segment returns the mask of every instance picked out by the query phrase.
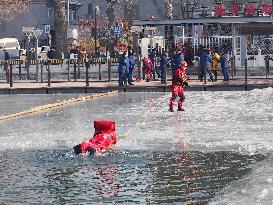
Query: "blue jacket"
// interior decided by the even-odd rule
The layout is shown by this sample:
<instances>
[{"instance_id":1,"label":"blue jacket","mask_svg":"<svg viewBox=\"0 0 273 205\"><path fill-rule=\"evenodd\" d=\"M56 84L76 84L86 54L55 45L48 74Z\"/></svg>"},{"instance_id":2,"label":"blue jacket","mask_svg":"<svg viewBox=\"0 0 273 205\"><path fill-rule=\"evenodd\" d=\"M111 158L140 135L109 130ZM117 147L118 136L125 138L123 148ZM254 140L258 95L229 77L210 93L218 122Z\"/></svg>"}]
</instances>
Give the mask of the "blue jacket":
<instances>
[{"instance_id":1,"label":"blue jacket","mask_svg":"<svg viewBox=\"0 0 273 205\"><path fill-rule=\"evenodd\" d=\"M160 57L160 68L164 68L164 64L165 64L167 57L167 55L163 53L162 53Z\"/></svg>"},{"instance_id":2,"label":"blue jacket","mask_svg":"<svg viewBox=\"0 0 273 205\"><path fill-rule=\"evenodd\" d=\"M210 54L205 52L204 52L200 54L200 66L206 66L212 62L212 58Z\"/></svg>"},{"instance_id":3,"label":"blue jacket","mask_svg":"<svg viewBox=\"0 0 273 205\"><path fill-rule=\"evenodd\" d=\"M151 52L149 55L150 60L154 63L156 60L156 53L155 52Z\"/></svg>"},{"instance_id":4,"label":"blue jacket","mask_svg":"<svg viewBox=\"0 0 273 205\"><path fill-rule=\"evenodd\" d=\"M124 55L119 59L119 63L118 72L121 73L125 73L126 70L128 65L128 57L127 59Z\"/></svg>"},{"instance_id":5,"label":"blue jacket","mask_svg":"<svg viewBox=\"0 0 273 205\"><path fill-rule=\"evenodd\" d=\"M220 58L221 68L223 69L227 69L229 67L227 57L226 55L222 55Z\"/></svg>"},{"instance_id":6,"label":"blue jacket","mask_svg":"<svg viewBox=\"0 0 273 205\"><path fill-rule=\"evenodd\" d=\"M128 61L128 68L132 69L133 68L134 68L135 63L135 59L133 55L131 54L129 54Z\"/></svg>"},{"instance_id":7,"label":"blue jacket","mask_svg":"<svg viewBox=\"0 0 273 205\"><path fill-rule=\"evenodd\" d=\"M174 57L173 67L174 65L173 69L176 69L180 67L182 61L183 63L184 59L184 55L182 54L176 54Z\"/></svg>"}]
</instances>

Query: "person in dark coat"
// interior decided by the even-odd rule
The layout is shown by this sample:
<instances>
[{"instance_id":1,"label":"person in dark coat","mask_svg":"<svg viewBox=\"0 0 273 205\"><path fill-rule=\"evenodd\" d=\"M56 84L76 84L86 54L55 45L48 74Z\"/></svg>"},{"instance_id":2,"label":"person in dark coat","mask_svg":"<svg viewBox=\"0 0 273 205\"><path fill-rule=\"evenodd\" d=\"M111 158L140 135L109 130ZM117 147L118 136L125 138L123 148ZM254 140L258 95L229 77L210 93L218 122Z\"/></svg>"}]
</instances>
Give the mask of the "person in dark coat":
<instances>
[{"instance_id":1,"label":"person in dark coat","mask_svg":"<svg viewBox=\"0 0 273 205\"><path fill-rule=\"evenodd\" d=\"M128 52L128 81L129 85L134 85L133 82L133 72L135 65L135 59L134 54L132 49L129 49Z\"/></svg>"},{"instance_id":2,"label":"person in dark coat","mask_svg":"<svg viewBox=\"0 0 273 205\"><path fill-rule=\"evenodd\" d=\"M160 69L161 79L161 83L164 84L165 82L165 73L167 57L168 55L167 53L163 48L162 53L160 57Z\"/></svg>"},{"instance_id":3,"label":"person in dark coat","mask_svg":"<svg viewBox=\"0 0 273 205\"><path fill-rule=\"evenodd\" d=\"M200 58L200 81L203 81L203 79L205 75L205 71L206 69L209 74L211 82L212 81L214 81L214 78L211 70L210 65L212 62L212 58L208 49L204 49L202 53L201 51Z\"/></svg>"},{"instance_id":4,"label":"person in dark coat","mask_svg":"<svg viewBox=\"0 0 273 205\"><path fill-rule=\"evenodd\" d=\"M50 59L56 59L56 52L54 48L55 47L50 47L50 49L47 54L47 57Z\"/></svg>"},{"instance_id":5,"label":"person in dark coat","mask_svg":"<svg viewBox=\"0 0 273 205\"><path fill-rule=\"evenodd\" d=\"M119 78L118 83L119 81L119 86L123 87L126 81L126 79L125 79L128 66L128 60L127 53L125 50L121 56L119 60L119 64L118 68Z\"/></svg>"},{"instance_id":6,"label":"person in dark coat","mask_svg":"<svg viewBox=\"0 0 273 205\"><path fill-rule=\"evenodd\" d=\"M228 64L228 60L226 55L224 51L221 51L220 56L221 54L220 59L220 61L222 72L224 79L224 81L228 81L229 80L228 69L229 65Z\"/></svg>"}]
</instances>

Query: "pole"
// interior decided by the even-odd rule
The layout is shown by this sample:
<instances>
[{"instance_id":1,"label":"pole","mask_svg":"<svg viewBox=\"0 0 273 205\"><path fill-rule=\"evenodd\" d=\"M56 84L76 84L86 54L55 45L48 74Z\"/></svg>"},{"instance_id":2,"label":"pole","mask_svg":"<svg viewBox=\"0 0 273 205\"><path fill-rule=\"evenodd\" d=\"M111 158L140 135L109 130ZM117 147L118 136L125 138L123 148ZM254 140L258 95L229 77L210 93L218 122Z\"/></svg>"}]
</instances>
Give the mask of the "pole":
<instances>
[{"instance_id":1,"label":"pole","mask_svg":"<svg viewBox=\"0 0 273 205\"><path fill-rule=\"evenodd\" d=\"M38 79L39 71L38 56L38 36L35 36L36 43L35 52L35 59L36 63L35 61L36 67L36 83L40 82L39 81Z\"/></svg>"},{"instance_id":2,"label":"pole","mask_svg":"<svg viewBox=\"0 0 273 205\"><path fill-rule=\"evenodd\" d=\"M108 60L108 82L111 82L111 58L106 59Z\"/></svg>"},{"instance_id":3,"label":"pole","mask_svg":"<svg viewBox=\"0 0 273 205\"><path fill-rule=\"evenodd\" d=\"M48 70L47 68L48 72L48 88L52 87L51 86L51 74L49 62L47 59L47 66Z\"/></svg>"},{"instance_id":4,"label":"pole","mask_svg":"<svg viewBox=\"0 0 273 205\"><path fill-rule=\"evenodd\" d=\"M30 38L28 35L28 41L26 55L27 53L27 62L26 60L25 65L27 72L27 80L30 80L30 50L29 52L30 46Z\"/></svg>"},{"instance_id":5,"label":"pole","mask_svg":"<svg viewBox=\"0 0 273 205\"><path fill-rule=\"evenodd\" d=\"M41 70L41 83L43 83L43 61L42 61L40 66Z\"/></svg>"},{"instance_id":6,"label":"pole","mask_svg":"<svg viewBox=\"0 0 273 205\"><path fill-rule=\"evenodd\" d=\"M80 76L80 59L77 60L78 74L78 79L82 78Z\"/></svg>"},{"instance_id":7,"label":"pole","mask_svg":"<svg viewBox=\"0 0 273 205\"><path fill-rule=\"evenodd\" d=\"M247 83L248 85L247 78L247 57L245 60L245 90L247 90Z\"/></svg>"},{"instance_id":8,"label":"pole","mask_svg":"<svg viewBox=\"0 0 273 205\"><path fill-rule=\"evenodd\" d=\"M68 33L70 25L69 26L70 21L69 23L70 19L70 0L67 0L67 33Z\"/></svg>"},{"instance_id":9,"label":"pole","mask_svg":"<svg viewBox=\"0 0 273 205\"><path fill-rule=\"evenodd\" d=\"M102 78L101 73L101 58L99 58L99 80L103 79Z\"/></svg>"},{"instance_id":10,"label":"pole","mask_svg":"<svg viewBox=\"0 0 273 205\"><path fill-rule=\"evenodd\" d=\"M73 62L74 66L74 81L77 82L77 69L76 71L77 67L76 60L72 60L75 62Z\"/></svg>"},{"instance_id":11,"label":"pole","mask_svg":"<svg viewBox=\"0 0 273 205\"><path fill-rule=\"evenodd\" d=\"M10 80L9 79L10 84L10 87L13 87L13 73L12 62L10 59L10 76L9 74Z\"/></svg>"},{"instance_id":12,"label":"pole","mask_svg":"<svg viewBox=\"0 0 273 205\"><path fill-rule=\"evenodd\" d=\"M70 82L70 58L69 56L68 63L68 82Z\"/></svg>"},{"instance_id":13,"label":"pole","mask_svg":"<svg viewBox=\"0 0 273 205\"><path fill-rule=\"evenodd\" d=\"M22 65L20 61L19 64L19 80L22 80Z\"/></svg>"},{"instance_id":14,"label":"pole","mask_svg":"<svg viewBox=\"0 0 273 205\"><path fill-rule=\"evenodd\" d=\"M97 9L95 6L95 16L94 14L95 20L95 30L94 34L95 46L95 56L96 58L97 50Z\"/></svg>"},{"instance_id":15,"label":"pole","mask_svg":"<svg viewBox=\"0 0 273 205\"><path fill-rule=\"evenodd\" d=\"M86 87L90 86L89 85L89 71L88 71L90 66L90 62L89 57L87 60L87 57L85 61L87 62L85 62L86 70Z\"/></svg>"}]
</instances>

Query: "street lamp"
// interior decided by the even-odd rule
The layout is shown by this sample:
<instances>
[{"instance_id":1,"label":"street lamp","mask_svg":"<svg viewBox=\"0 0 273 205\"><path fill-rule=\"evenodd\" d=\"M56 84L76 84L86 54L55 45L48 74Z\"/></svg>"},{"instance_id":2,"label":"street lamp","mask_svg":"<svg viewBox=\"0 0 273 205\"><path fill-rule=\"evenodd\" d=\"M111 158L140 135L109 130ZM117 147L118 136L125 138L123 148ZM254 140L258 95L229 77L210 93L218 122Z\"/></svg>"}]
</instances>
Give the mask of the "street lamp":
<instances>
[{"instance_id":1,"label":"street lamp","mask_svg":"<svg viewBox=\"0 0 273 205\"><path fill-rule=\"evenodd\" d=\"M23 33L27 36L28 40L28 42L30 42L30 38L33 37L34 37L36 41L35 52L35 56L36 72L36 81L38 84L38 74L39 70L38 55L38 37L42 34L43 30L39 29L34 29L34 27L23 27L22 30ZM29 64L28 66L28 72L29 70Z\"/></svg>"},{"instance_id":2,"label":"street lamp","mask_svg":"<svg viewBox=\"0 0 273 205\"><path fill-rule=\"evenodd\" d=\"M96 6L95 9L94 19L95 21L95 30L94 34L95 46L95 56L97 53L97 14L99 14L100 13L99 6Z\"/></svg>"}]
</instances>

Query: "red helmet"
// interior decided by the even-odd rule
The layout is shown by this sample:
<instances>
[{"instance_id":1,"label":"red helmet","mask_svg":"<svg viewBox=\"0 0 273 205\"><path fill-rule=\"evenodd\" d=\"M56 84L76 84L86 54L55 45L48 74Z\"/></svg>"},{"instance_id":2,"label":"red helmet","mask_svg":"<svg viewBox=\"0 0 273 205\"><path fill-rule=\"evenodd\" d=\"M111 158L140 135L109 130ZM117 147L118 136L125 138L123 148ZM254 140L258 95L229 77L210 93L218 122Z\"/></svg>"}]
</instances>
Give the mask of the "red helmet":
<instances>
[{"instance_id":1,"label":"red helmet","mask_svg":"<svg viewBox=\"0 0 273 205\"><path fill-rule=\"evenodd\" d=\"M188 67L188 63L186 61L182 61L181 64L181 65L183 68L187 68Z\"/></svg>"}]
</instances>

